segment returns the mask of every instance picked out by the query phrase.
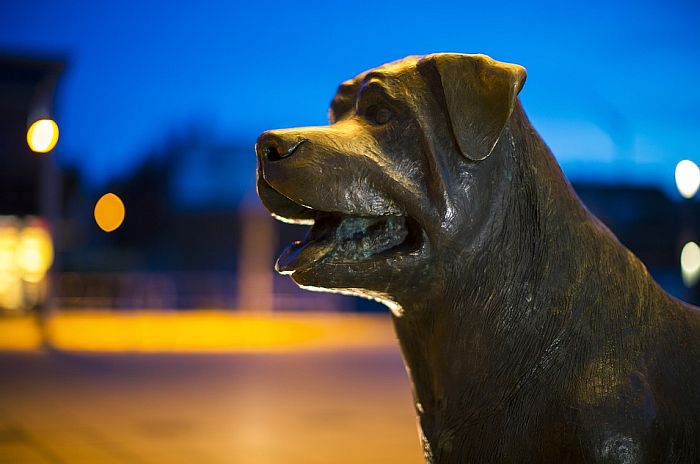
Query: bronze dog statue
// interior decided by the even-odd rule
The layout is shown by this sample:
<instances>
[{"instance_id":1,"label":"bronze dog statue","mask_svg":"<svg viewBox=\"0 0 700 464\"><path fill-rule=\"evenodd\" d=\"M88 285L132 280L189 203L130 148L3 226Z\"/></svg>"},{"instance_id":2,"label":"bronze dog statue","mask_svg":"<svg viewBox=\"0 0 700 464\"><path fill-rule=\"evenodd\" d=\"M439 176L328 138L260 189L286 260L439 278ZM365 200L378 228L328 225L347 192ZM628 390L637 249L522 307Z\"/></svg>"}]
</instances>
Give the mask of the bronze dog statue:
<instances>
[{"instance_id":1,"label":"bronze dog statue","mask_svg":"<svg viewBox=\"0 0 700 464\"><path fill-rule=\"evenodd\" d=\"M700 463L700 317L697 309L669 297L650 277L644 265L582 205L549 150L529 122L517 98L527 75L522 67L495 61L483 55L438 54L407 58L366 72L340 86L330 108L330 126L265 131L257 141L259 195L268 209L281 220L312 225L305 239L288 247L275 266L301 286L374 298L389 305L412 383L426 462L436 463Z\"/></svg>"}]
</instances>

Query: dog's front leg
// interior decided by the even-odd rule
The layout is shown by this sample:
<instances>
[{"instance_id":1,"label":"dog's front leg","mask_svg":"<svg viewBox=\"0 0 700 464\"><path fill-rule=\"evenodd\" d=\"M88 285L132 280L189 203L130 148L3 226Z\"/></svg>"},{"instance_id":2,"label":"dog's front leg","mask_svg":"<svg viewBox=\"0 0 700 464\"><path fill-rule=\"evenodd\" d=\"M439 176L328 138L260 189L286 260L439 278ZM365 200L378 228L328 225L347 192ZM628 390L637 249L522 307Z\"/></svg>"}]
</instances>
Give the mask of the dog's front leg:
<instances>
[{"instance_id":1,"label":"dog's front leg","mask_svg":"<svg viewBox=\"0 0 700 464\"><path fill-rule=\"evenodd\" d=\"M653 428L656 417L656 407L653 395L641 374L633 373L624 384L615 386L599 384L589 384L585 391L585 395L579 399L577 418L579 426L579 440L586 462L613 464L638 464L656 462L662 457L663 452L652 447L658 446L653 437Z\"/></svg>"}]
</instances>

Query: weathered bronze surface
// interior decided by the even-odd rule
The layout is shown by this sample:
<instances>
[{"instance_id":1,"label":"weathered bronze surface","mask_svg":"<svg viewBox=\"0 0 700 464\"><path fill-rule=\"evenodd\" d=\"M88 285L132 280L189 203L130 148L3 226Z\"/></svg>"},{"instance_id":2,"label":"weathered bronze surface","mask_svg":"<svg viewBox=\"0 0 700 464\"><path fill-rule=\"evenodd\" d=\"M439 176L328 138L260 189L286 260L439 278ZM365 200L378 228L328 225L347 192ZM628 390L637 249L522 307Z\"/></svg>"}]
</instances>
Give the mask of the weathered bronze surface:
<instances>
[{"instance_id":1,"label":"weathered bronze surface","mask_svg":"<svg viewBox=\"0 0 700 464\"><path fill-rule=\"evenodd\" d=\"M286 248L275 267L301 286L375 298L389 305L413 386L426 462L440 463L700 463L700 316L697 309L668 296L651 278L644 265L583 207L548 149L526 117L517 96L525 80L525 69L480 55L436 54L412 57L376 68L342 84L330 107L330 126L267 131L257 141L259 195L268 209L281 220L312 225L305 239Z\"/></svg>"}]
</instances>

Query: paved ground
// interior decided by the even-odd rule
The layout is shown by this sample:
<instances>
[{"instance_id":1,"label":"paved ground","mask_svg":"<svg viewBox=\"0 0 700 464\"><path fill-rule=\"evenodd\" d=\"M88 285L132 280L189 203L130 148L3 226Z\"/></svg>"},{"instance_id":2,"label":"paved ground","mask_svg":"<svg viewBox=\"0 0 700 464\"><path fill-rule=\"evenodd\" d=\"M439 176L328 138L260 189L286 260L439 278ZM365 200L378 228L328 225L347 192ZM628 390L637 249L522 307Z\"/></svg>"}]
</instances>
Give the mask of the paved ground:
<instances>
[{"instance_id":1,"label":"paved ground","mask_svg":"<svg viewBox=\"0 0 700 464\"><path fill-rule=\"evenodd\" d=\"M421 463L409 385L397 348L369 350L344 350L321 353L146 355L34 354L30 353L0 354L0 463L154 463L212 463L291 464L338 463Z\"/></svg>"}]
</instances>

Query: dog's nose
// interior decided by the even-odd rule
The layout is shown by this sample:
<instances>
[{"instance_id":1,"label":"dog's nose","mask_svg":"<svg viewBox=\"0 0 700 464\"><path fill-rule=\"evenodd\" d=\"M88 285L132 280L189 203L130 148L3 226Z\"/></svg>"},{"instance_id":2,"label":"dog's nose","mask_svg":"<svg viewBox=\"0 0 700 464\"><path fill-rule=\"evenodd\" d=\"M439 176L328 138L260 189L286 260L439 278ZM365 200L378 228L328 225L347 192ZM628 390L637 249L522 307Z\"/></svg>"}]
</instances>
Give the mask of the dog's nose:
<instances>
[{"instance_id":1,"label":"dog's nose","mask_svg":"<svg viewBox=\"0 0 700 464\"><path fill-rule=\"evenodd\" d=\"M271 161L277 161L288 157L295 153L308 139L301 137L282 136L272 131L267 131L260 136L256 143L256 151L259 158Z\"/></svg>"}]
</instances>

